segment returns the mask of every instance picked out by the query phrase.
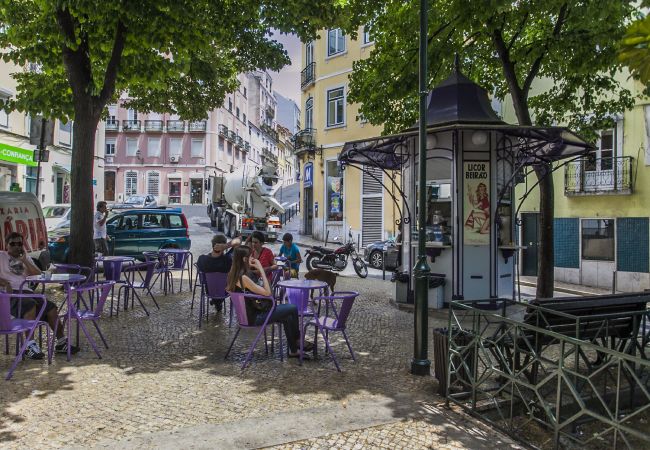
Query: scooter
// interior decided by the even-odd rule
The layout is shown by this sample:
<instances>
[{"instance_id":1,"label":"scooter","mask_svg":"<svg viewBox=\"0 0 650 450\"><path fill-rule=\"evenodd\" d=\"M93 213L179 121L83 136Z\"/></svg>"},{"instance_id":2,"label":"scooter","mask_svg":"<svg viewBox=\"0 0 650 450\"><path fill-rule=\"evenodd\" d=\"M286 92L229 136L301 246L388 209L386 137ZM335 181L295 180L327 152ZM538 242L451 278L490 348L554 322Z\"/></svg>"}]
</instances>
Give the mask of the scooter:
<instances>
[{"instance_id":1,"label":"scooter","mask_svg":"<svg viewBox=\"0 0 650 450\"><path fill-rule=\"evenodd\" d=\"M349 239L347 243L334 250L319 246L315 246L306 252L306 267L310 270L317 268L340 272L346 269L348 264L348 258L352 258L353 267L355 271L360 278L366 278L368 274L367 266L364 260L357 254L352 238L352 233L350 228L348 235Z\"/></svg>"}]
</instances>

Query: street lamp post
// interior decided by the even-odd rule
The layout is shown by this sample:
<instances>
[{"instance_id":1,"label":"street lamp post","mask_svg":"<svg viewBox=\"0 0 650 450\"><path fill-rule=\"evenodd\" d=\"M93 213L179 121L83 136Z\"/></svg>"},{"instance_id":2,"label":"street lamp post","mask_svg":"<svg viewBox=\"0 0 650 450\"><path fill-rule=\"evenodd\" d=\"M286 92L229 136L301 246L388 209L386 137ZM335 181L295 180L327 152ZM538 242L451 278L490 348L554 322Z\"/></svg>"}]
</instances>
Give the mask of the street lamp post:
<instances>
[{"instance_id":1,"label":"street lamp post","mask_svg":"<svg viewBox=\"0 0 650 450\"><path fill-rule=\"evenodd\" d=\"M426 114L427 84L427 31L428 25L427 20L428 0L420 0L419 60L419 185L418 208L418 253L417 262L414 268L415 280L414 339L414 355L411 365L411 374L425 376L430 374L430 362L428 358L428 280L430 271L426 254L426 127L427 123Z\"/></svg>"}]
</instances>

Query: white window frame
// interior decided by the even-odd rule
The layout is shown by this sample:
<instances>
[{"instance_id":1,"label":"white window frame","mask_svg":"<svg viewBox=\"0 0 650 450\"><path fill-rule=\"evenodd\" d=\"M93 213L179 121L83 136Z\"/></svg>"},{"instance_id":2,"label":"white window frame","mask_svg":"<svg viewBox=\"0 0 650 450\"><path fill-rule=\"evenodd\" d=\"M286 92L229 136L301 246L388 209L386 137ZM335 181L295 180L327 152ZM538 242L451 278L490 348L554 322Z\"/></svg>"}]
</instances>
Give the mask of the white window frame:
<instances>
[{"instance_id":1,"label":"white window frame","mask_svg":"<svg viewBox=\"0 0 650 450\"><path fill-rule=\"evenodd\" d=\"M309 41L305 46L305 62L306 66L307 66L315 61L314 56L314 41Z\"/></svg>"},{"instance_id":2,"label":"white window frame","mask_svg":"<svg viewBox=\"0 0 650 450\"><path fill-rule=\"evenodd\" d=\"M125 185L124 193L125 191L125 197L127 198L132 195L137 195L138 177L138 171L130 170L125 173L124 181Z\"/></svg>"},{"instance_id":3,"label":"white window frame","mask_svg":"<svg viewBox=\"0 0 650 450\"><path fill-rule=\"evenodd\" d=\"M159 137L148 137L147 148L147 156L152 157L160 157L161 151L161 138Z\"/></svg>"},{"instance_id":4,"label":"white window frame","mask_svg":"<svg viewBox=\"0 0 650 450\"><path fill-rule=\"evenodd\" d=\"M332 87L326 90L326 106L325 117L326 121L325 125L325 129L344 127L346 124L346 106L347 101L346 96L346 90L344 85ZM329 98L330 92L335 91L340 89L342 90L342 94L341 98L336 98L334 101L342 100L343 104L343 109L342 118L341 122L331 123L330 124L329 119L330 100Z\"/></svg>"},{"instance_id":5,"label":"white window frame","mask_svg":"<svg viewBox=\"0 0 650 450\"><path fill-rule=\"evenodd\" d=\"M180 158L181 157L183 148L182 147L183 142L182 138L170 138L169 143L169 155L170 157L175 156ZM178 142L178 151L176 151L174 143L175 143Z\"/></svg>"},{"instance_id":6,"label":"white window frame","mask_svg":"<svg viewBox=\"0 0 650 450\"><path fill-rule=\"evenodd\" d=\"M132 109L128 109L127 112L127 119L130 121L138 120L138 115L137 110Z\"/></svg>"},{"instance_id":7,"label":"white window frame","mask_svg":"<svg viewBox=\"0 0 650 450\"><path fill-rule=\"evenodd\" d=\"M126 156L129 157L135 157L137 156L138 146L138 139L136 138L127 138L126 141Z\"/></svg>"},{"instance_id":8,"label":"white window frame","mask_svg":"<svg viewBox=\"0 0 650 450\"><path fill-rule=\"evenodd\" d=\"M306 100L305 105L305 129L312 129L314 128L313 123L313 105L314 101L313 97L310 97Z\"/></svg>"},{"instance_id":9,"label":"white window frame","mask_svg":"<svg viewBox=\"0 0 650 450\"><path fill-rule=\"evenodd\" d=\"M160 196L160 172L156 171L148 171L147 174L147 194L156 197ZM156 189L154 192L152 189L152 180L157 183ZM155 180L152 178L156 178Z\"/></svg>"},{"instance_id":10,"label":"white window frame","mask_svg":"<svg viewBox=\"0 0 650 450\"><path fill-rule=\"evenodd\" d=\"M116 139L114 138L107 138L105 142L105 156L114 156L116 151Z\"/></svg>"},{"instance_id":11,"label":"white window frame","mask_svg":"<svg viewBox=\"0 0 650 450\"><path fill-rule=\"evenodd\" d=\"M201 158L205 156L205 140L202 138L192 138L191 140L190 153L191 157L196 158ZM200 150L197 155L197 152L195 152L195 144L200 144Z\"/></svg>"},{"instance_id":12,"label":"white window frame","mask_svg":"<svg viewBox=\"0 0 650 450\"><path fill-rule=\"evenodd\" d=\"M332 57L344 54L346 53L346 41L345 36L340 28L333 29L328 29L327 34L327 58ZM333 52L330 52L331 47L330 42L333 36L336 44ZM340 48L337 46L341 38L342 40L342 47Z\"/></svg>"}]
</instances>

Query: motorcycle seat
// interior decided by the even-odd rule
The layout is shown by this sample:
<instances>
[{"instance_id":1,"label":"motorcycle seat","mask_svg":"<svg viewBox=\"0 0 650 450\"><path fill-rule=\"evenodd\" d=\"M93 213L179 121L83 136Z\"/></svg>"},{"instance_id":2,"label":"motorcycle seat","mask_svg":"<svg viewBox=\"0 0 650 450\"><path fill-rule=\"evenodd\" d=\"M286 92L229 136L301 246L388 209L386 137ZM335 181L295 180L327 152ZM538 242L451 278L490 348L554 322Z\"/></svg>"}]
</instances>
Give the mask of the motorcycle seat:
<instances>
[{"instance_id":1,"label":"motorcycle seat","mask_svg":"<svg viewBox=\"0 0 650 450\"><path fill-rule=\"evenodd\" d=\"M314 249L314 250L322 252L324 254L330 254L334 253L334 250L318 246L316 246L312 248Z\"/></svg>"}]
</instances>

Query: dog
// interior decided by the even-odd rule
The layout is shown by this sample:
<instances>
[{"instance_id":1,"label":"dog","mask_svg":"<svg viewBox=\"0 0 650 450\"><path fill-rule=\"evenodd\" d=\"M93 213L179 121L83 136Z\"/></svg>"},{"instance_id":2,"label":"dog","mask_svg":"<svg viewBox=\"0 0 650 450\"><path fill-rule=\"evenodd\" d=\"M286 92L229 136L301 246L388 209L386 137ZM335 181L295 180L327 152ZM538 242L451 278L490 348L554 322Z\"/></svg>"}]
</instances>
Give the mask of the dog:
<instances>
[{"instance_id":1,"label":"dog","mask_svg":"<svg viewBox=\"0 0 650 450\"><path fill-rule=\"evenodd\" d=\"M307 280L314 280L321 281L327 283L331 294L334 290L337 279L338 274L324 269L317 268L308 271L303 277Z\"/></svg>"}]
</instances>

